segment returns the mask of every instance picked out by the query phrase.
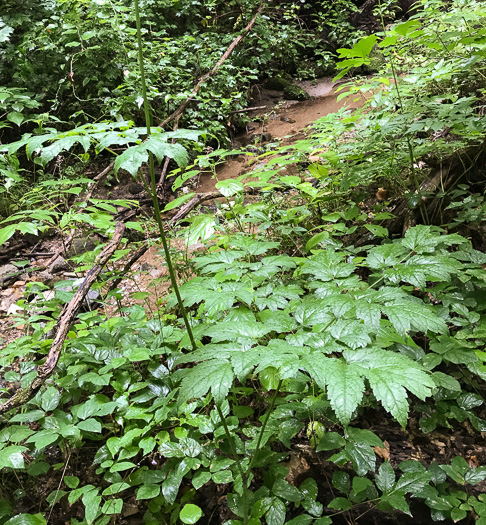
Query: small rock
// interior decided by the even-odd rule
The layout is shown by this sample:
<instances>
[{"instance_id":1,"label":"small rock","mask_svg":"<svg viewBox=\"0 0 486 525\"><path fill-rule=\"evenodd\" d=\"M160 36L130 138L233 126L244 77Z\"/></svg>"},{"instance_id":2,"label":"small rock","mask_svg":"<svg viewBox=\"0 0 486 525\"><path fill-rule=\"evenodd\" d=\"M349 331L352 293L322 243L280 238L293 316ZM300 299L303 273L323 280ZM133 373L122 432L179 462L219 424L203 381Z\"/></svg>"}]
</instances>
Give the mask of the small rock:
<instances>
[{"instance_id":1,"label":"small rock","mask_svg":"<svg viewBox=\"0 0 486 525\"><path fill-rule=\"evenodd\" d=\"M7 277L11 275L19 272L19 269L15 266L11 264L5 264L7 265L0 266L0 279Z\"/></svg>"},{"instance_id":2,"label":"small rock","mask_svg":"<svg viewBox=\"0 0 486 525\"><path fill-rule=\"evenodd\" d=\"M128 190L130 194L135 195L141 193L144 189L143 185L137 183L133 183L129 185Z\"/></svg>"},{"instance_id":3,"label":"small rock","mask_svg":"<svg viewBox=\"0 0 486 525\"><path fill-rule=\"evenodd\" d=\"M71 246L68 251L68 258L85 253L85 252L94 250L96 246L95 241L92 236L85 235L81 237L73 239Z\"/></svg>"},{"instance_id":4,"label":"small rock","mask_svg":"<svg viewBox=\"0 0 486 525\"><path fill-rule=\"evenodd\" d=\"M62 276L56 276L55 278L51 272L47 270L43 270L43 271L37 273L34 280L36 282L40 282L46 285L47 286L51 286L56 282L62 279Z\"/></svg>"},{"instance_id":5,"label":"small rock","mask_svg":"<svg viewBox=\"0 0 486 525\"><path fill-rule=\"evenodd\" d=\"M55 273L63 271L69 271L71 268L69 264L63 257L59 256L54 261L50 266L49 269L50 272Z\"/></svg>"}]
</instances>

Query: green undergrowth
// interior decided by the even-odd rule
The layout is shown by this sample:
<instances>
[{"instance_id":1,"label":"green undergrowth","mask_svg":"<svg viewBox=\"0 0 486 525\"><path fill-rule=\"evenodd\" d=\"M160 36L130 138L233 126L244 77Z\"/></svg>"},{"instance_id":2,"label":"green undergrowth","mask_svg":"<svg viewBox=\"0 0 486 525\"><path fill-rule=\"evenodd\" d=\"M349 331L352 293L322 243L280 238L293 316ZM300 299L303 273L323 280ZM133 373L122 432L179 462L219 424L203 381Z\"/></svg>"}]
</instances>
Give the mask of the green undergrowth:
<instances>
[{"instance_id":1,"label":"green undergrowth","mask_svg":"<svg viewBox=\"0 0 486 525\"><path fill-rule=\"evenodd\" d=\"M204 243L204 251L176 258L181 298L191 331L183 325L183 311L174 292L160 300L156 314L141 306L121 306L121 300L146 299L151 290L128 296L119 287L107 293L107 285L120 274L112 263L96 286L102 302L120 305L113 316L97 304L80 314L69 332L56 372L31 401L3 416L0 433L0 524L63 522L89 524L119 523L133 513L141 523L314 524L377 521L430 511L430 520L486 523L485 456L481 435L486 429L484 406L486 280L484 247L472 233L484 231L484 182L476 177L484 139L484 3L454 2L448 12L435 2L424 2L420 15L341 51L344 69L366 65L374 46L380 46L386 63L379 75L347 87L348 94L369 93L369 102L361 111L341 111L316 122L308 138L288 146L271 145L240 178L216 183L225 200L213 213L194 213L177 233L189 245ZM161 162L167 154L180 165L174 187L179 188L202 169L210 169L238 151L217 151L199 157L189 169L185 146L199 143L202 134L182 129L175 134L146 130L125 123L80 126L71 132L30 135L2 149L12 171L21 151L43 169L59 154L78 147L93 154L128 146L115 165L136 176L152 154ZM2 401L17 389L29 386L52 343L52 331L61 308L71 299L80 280L57 283L50 295L40 283L29 283L16 320L26 334L5 347L0 356ZM64 214L62 205L17 213L4 221L0 234L2 242L47 228L68 228L80 222L109 236L117 209L98 199ZM404 428L430 445L434 438L453 443L443 459L425 447L420 461L387 444L388 431L408 438ZM423 184L449 165L455 180L426 189ZM395 209L404 209L410 220L396 228ZM390 192L382 203L373 198L378 184ZM188 192L166 207L167 212L194 196ZM78 258L87 269L94 253ZM71 185L81 191L86 181L74 179ZM113 259L128 255L125 245Z\"/></svg>"}]
</instances>

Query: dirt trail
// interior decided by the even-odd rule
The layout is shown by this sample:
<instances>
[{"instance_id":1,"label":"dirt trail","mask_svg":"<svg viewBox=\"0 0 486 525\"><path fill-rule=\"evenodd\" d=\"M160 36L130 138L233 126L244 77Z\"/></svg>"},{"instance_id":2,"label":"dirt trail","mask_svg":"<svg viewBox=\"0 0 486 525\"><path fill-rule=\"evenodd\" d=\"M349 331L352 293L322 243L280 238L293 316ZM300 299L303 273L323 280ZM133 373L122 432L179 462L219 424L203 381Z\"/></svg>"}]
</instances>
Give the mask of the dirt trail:
<instances>
[{"instance_id":1,"label":"dirt trail","mask_svg":"<svg viewBox=\"0 0 486 525\"><path fill-rule=\"evenodd\" d=\"M311 81L306 81L299 83L312 97L308 100L299 102L285 100L282 92L262 88L253 99L252 104L257 107L265 105L266 109L249 112L248 116L252 120L247 124L246 131L234 137L232 147L236 149L249 146L256 143L283 142L290 143L301 135L304 129L318 119L326 115L338 111L342 106L357 107L357 104L346 104L345 100L338 102L332 79L328 78L324 78ZM237 177L248 168L248 156L242 155L236 158L230 159L216 169L217 179L213 179L212 173L204 173L200 175L200 179L195 191L202 193L207 193L215 190L215 185L218 181Z\"/></svg>"}]
</instances>

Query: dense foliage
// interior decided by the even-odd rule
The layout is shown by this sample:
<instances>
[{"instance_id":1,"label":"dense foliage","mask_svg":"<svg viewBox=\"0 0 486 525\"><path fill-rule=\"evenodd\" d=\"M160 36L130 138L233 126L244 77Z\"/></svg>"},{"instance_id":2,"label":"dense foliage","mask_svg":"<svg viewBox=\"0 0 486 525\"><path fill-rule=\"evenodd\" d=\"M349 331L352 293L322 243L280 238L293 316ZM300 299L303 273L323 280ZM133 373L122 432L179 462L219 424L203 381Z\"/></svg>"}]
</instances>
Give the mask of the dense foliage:
<instances>
[{"instance_id":1,"label":"dense foliage","mask_svg":"<svg viewBox=\"0 0 486 525\"><path fill-rule=\"evenodd\" d=\"M307 138L293 144L267 146L244 176L216 183L225 200L214 214L194 213L177 233L189 245L204 243L205 249L190 256L174 252L183 310L174 292L160 300L157 313L134 302L148 297L149 291L124 297L121 288L106 291L130 245L120 250L97 288L104 302L120 305L113 316L100 307L80 313L68 336L56 373L32 399L4 416L0 433L0 524L63 522L87 524L123 523L134 513L145 523L318 524L365 522L367 512L384 521L386 515L417 517L426 507L426 520L486 523L484 450L478 447L474 460L465 448L449 462L434 456L401 460L385 439L388 431L400 433L407 427L424 441L435 431L442 439L465 430L479 442L486 427L484 411L486 276L484 179L486 3L482 2L424 0L409 19L386 27L390 6L376 5L383 31L354 40L338 1L329 30L342 27L349 44L339 50L338 72L358 72L376 62L383 64L376 76L353 80L342 88L342 96L367 98L362 110L344 110L317 120ZM66 206L69 196L82 193L88 179L67 177L55 159L78 159L79 164L123 146L114 166L137 177L150 158L175 160L175 187L183 186L201 169L211 169L237 151L218 150L203 154L204 141L216 130L204 125L228 96L231 109L243 104L242 88L269 62L320 56L315 42L297 51L305 26L294 24L308 8L314 29L323 24L321 3L283 4L262 17L252 44L262 46L257 65L248 44L186 116L188 128L171 132L142 128L130 120L94 122L108 115L131 116L139 95L133 15L127 4L99 2L46 2L42 12L26 1L24 19L11 6L0 32L4 54L18 79L25 75L27 41L53 39L32 63L30 89L40 94L40 75L56 75L59 70L44 65L65 62L65 48L77 49L76 67L90 72L85 81L69 86L69 78L45 80L58 91L34 100L17 84L1 88L6 125L31 126L21 138L14 136L0 151L6 193L15 191L28 169L60 194L54 203L14 209L1 225L2 244L20 235L84 225L105 235L112 234L118 203L95 199ZM208 69L233 37L221 30L220 17L239 29L257 6L247 2L166 2L171 17L156 18L161 1L143 4L149 97L157 120L187 96L193 76ZM5 347L0 358L4 401L16 388L29 386L52 343L52 331L62 306L71 300L80 280L56 282L50 294L42 283L30 282L16 321L25 327L25 334ZM88 121L72 127L41 113L48 98L75 111L76 101L66 95L71 91L90 104L81 106ZM100 71L92 65L108 59L119 61L119 71ZM380 185L391 194L378 202L370 197ZM272 32L282 54L270 54L271 42L266 32ZM193 196L187 192L165 208L175 208ZM95 253L87 253L76 260L86 269ZM160 76L175 60L177 76ZM43 501L28 496L40 484ZM14 31L28 20L39 20L27 30ZM141 220L128 225L140 230L151 226ZM275 23L289 32L274 34ZM88 115L103 102L94 120ZM282 44L288 34L293 46Z\"/></svg>"}]
</instances>

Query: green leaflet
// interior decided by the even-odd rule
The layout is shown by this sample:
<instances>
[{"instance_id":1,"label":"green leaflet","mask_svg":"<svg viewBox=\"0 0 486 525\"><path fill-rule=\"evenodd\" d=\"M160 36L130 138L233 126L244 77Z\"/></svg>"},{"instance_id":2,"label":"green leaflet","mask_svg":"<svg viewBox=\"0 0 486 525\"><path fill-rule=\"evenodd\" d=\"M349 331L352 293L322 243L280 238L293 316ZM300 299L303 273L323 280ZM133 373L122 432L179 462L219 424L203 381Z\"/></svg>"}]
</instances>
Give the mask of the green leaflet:
<instances>
[{"instance_id":1,"label":"green leaflet","mask_svg":"<svg viewBox=\"0 0 486 525\"><path fill-rule=\"evenodd\" d=\"M234 376L232 368L229 362L225 360L209 361L198 364L193 368L188 370L182 381L181 388L179 393L178 402L182 403L192 398L202 398L211 390L214 399L217 404L222 403L232 385Z\"/></svg>"},{"instance_id":2,"label":"green leaflet","mask_svg":"<svg viewBox=\"0 0 486 525\"><path fill-rule=\"evenodd\" d=\"M390 351L379 349L364 348L355 351L347 350L343 353L345 360L326 357L319 353L315 352L303 358L300 365L301 369L307 371L320 387L326 390L331 405L337 416L344 425L348 424L362 398L364 390L364 377L368 380L375 396L392 415L399 421L402 426L406 425L408 410L407 390L421 399L428 397L434 387L434 383L432 379L418 363L403 355Z\"/></svg>"},{"instance_id":3,"label":"green leaflet","mask_svg":"<svg viewBox=\"0 0 486 525\"><path fill-rule=\"evenodd\" d=\"M404 355L385 350L368 348L353 352L345 351L344 356L349 363L357 363L364 368L363 373L370 385L376 398L381 401L385 409L395 417L404 428L406 426L408 411L407 390L423 400L431 394L434 383L431 377L424 371L420 365Z\"/></svg>"},{"instance_id":4,"label":"green leaflet","mask_svg":"<svg viewBox=\"0 0 486 525\"><path fill-rule=\"evenodd\" d=\"M364 390L364 381L359 367L347 365L344 361L333 358L328 358L317 352L316 352L302 360L301 369L307 371L320 387L327 390L327 393L332 406L341 422L346 425L350 422L352 415L362 398Z\"/></svg>"}]
</instances>

